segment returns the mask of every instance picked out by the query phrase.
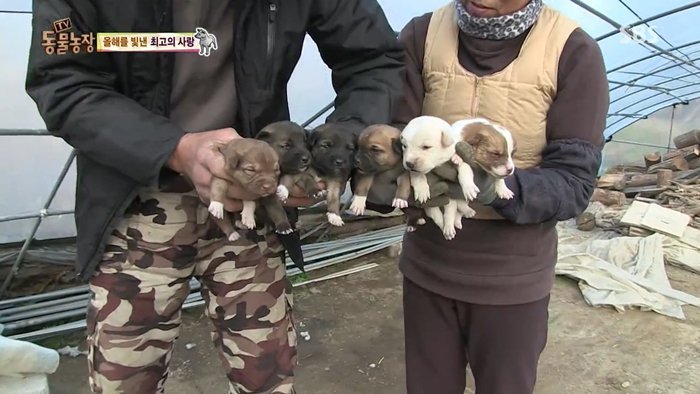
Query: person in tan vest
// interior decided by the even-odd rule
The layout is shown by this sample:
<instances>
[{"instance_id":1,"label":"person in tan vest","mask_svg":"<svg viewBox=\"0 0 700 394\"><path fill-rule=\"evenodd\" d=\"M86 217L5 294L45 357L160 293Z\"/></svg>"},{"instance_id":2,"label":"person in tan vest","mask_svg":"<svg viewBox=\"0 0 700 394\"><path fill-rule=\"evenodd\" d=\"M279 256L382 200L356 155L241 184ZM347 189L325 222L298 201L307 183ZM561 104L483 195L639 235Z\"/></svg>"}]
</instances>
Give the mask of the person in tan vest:
<instances>
[{"instance_id":1,"label":"person in tan vest","mask_svg":"<svg viewBox=\"0 0 700 394\"><path fill-rule=\"evenodd\" d=\"M555 275L554 268L557 258L557 222L576 217L587 207L599 169L609 98L604 60L596 41L579 28L575 22L537 0L455 0L432 12L411 20L399 35L408 59L404 101L395 115L395 125L402 127L417 115L434 115L451 123L461 118L483 116L509 127L516 141L515 173L505 181L516 196L511 200L499 200L492 191L482 190L477 198L478 216L465 220L455 239L447 241L432 221L405 235L399 266L404 278L404 298L407 393L461 394L465 391L467 365L474 375L477 394L508 394L533 393L538 362L547 340L548 305Z\"/></svg>"}]
</instances>

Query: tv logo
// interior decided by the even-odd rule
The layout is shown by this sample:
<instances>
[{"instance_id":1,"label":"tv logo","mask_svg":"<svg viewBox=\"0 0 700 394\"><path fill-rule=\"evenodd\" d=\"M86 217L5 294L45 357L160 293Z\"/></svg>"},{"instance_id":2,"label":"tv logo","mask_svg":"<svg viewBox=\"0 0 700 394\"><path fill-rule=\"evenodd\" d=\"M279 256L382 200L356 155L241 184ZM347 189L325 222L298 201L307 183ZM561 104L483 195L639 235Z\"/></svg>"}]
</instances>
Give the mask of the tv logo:
<instances>
[{"instance_id":1,"label":"tv logo","mask_svg":"<svg viewBox=\"0 0 700 394\"><path fill-rule=\"evenodd\" d=\"M70 30L72 27L72 22L70 18L65 18L53 22L53 29L55 33L64 32L62 31Z\"/></svg>"}]
</instances>

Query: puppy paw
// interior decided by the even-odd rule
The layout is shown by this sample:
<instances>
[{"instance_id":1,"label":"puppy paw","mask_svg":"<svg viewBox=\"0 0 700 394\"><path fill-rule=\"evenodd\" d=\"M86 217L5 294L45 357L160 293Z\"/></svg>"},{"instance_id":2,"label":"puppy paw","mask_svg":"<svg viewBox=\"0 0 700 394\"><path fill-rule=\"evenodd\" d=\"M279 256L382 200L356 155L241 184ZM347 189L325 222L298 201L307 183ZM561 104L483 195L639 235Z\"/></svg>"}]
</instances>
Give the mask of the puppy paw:
<instances>
[{"instance_id":1,"label":"puppy paw","mask_svg":"<svg viewBox=\"0 0 700 394\"><path fill-rule=\"evenodd\" d=\"M455 218L454 223L454 227L459 230L463 229L462 228L462 220L463 216L462 214L458 214Z\"/></svg>"},{"instance_id":2,"label":"puppy paw","mask_svg":"<svg viewBox=\"0 0 700 394\"><path fill-rule=\"evenodd\" d=\"M416 231L416 227L414 226L407 226L406 228L406 232L408 233Z\"/></svg>"},{"instance_id":3,"label":"puppy paw","mask_svg":"<svg viewBox=\"0 0 700 394\"><path fill-rule=\"evenodd\" d=\"M314 199L318 199L325 198L327 194L327 190L321 190L317 192L313 195L313 197Z\"/></svg>"},{"instance_id":4,"label":"puppy paw","mask_svg":"<svg viewBox=\"0 0 700 394\"><path fill-rule=\"evenodd\" d=\"M430 198L430 190L428 186L422 187L424 186L420 185L414 188L414 199L420 203L424 203L427 202Z\"/></svg>"},{"instance_id":5,"label":"puppy paw","mask_svg":"<svg viewBox=\"0 0 700 394\"><path fill-rule=\"evenodd\" d=\"M251 230L256 228L256 224L254 214L248 214L248 213L244 211L241 215L241 222L243 226L247 229Z\"/></svg>"},{"instance_id":6,"label":"puppy paw","mask_svg":"<svg viewBox=\"0 0 700 394\"><path fill-rule=\"evenodd\" d=\"M234 242L240 239L241 237L241 235L237 232L233 232L228 236L228 240L232 242Z\"/></svg>"},{"instance_id":7,"label":"puppy paw","mask_svg":"<svg viewBox=\"0 0 700 394\"><path fill-rule=\"evenodd\" d=\"M476 215L476 211L473 209L469 207L466 207L462 212L463 217L468 219L473 217Z\"/></svg>"},{"instance_id":8,"label":"puppy paw","mask_svg":"<svg viewBox=\"0 0 700 394\"><path fill-rule=\"evenodd\" d=\"M327 218L329 223L334 226L343 226L344 224L342 218L338 215L334 213L327 213Z\"/></svg>"},{"instance_id":9,"label":"puppy paw","mask_svg":"<svg viewBox=\"0 0 700 394\"><path fill-rule=\"evenodd\" d=\"M363 215L365 210L367 197L365 196L354 196L352 202L350 206L350 209L353 214L357 216Z\"/></svg>"},{"instance_id":10,"label":"puppy paw","mask_svg":"<svg viewBox=\"0 0 700 394\"><path fill-rule=\"evenodd\" d=\"M458 166L464 162L460 156L456 154L454 155L453 155L451 159L452 163Z\"/></svg>"},{"instance_id":11,"label":"puppy paw","mask_svg":"<svg viewBox=\"0 0 700 394\"><path fill-rule=\"evenodd\" d=\"M218 219L223 219L224 215L224 208L223 203L215 201L211 201L209 205L208 210L212 216L213 216Z\"/></svg>"},{"instance_id":12,"label":"puppy paw","mask_svg":"<svg viewBox=\"0 0 700 394\"><path fill-rule=\"evenodd\" d=\"M279 200L283 202L286 202L289 196L289 191L286 186L282 185L278 185L277 189L276 194Z\"/></svg>"},{"instance_id":13,"label":"puppy paw","mask_svg":"<svg viewBox=\"0 0 700 394\"><path fill-rule=\"evenodd\" d=\"M480 191L478 187L477 187L475 183L472 182L463 187L463 192L466 200L469 201L474 200L477 196Z\"/></svg>"},{"instance_id":14,"label":"puppy paw","mask_svg":"<svg viewBox=\"0 0 700 394\"><path fill-rule=\"evenodd\" d=\"M405 200L397 198L395 198L392 203L392 207L400 209L409 207L408 206L408 202Z\"/></svg>"},{"instance_id":15,"label":"puppy paw","mask_svg":"<svg viewBox=\"0 0 700 394\"><path fill-rule=\"evenodd\" d=\"M277 228L276 231L277 234L287 235L293 233L293 229L288 225L284 225Z\"/></svg>"},{"instance_id":16,"label":"puppy paw","mask_svg":"<svg viewBox=\"0 0 700 394\"><path fill-rule=\"evenodd\" d=\"M443 234L446 240L453 240L456 235L456 230L454 226L454 223L444 223Z\"/></svg>"},{"instance_id":17,"label":"puppy paw","mask_svg":"<svg viewBox=\"0 0 700 394\"><path fill-rule=\"evenodd\" d=\"M426 222L427 221L423 218L421 218L417 220L416 224L419 225L424 225Z\"/></svg>"},{"instance_id":18,"label":"puppy paw","mask_svg":"<svg viewBox=\"0 0 700 394\"><path fill-rule=\"evenodd\" d=\"M235 227L239 229L245 230L246 228L240 219L239 219L234 222Z\"/></svg>"},{"instance_id":19,"label":"puppy paw","mask_svg":"<svg viewBox=\"0 0 700 394\"><path fill-rule=\"evenodd\" d=\"M498 197L502 199L511 199L514 197L514 193L506 186L505 182L498 182L495 186L495 191Z\"/></svg>"}]
</instances>

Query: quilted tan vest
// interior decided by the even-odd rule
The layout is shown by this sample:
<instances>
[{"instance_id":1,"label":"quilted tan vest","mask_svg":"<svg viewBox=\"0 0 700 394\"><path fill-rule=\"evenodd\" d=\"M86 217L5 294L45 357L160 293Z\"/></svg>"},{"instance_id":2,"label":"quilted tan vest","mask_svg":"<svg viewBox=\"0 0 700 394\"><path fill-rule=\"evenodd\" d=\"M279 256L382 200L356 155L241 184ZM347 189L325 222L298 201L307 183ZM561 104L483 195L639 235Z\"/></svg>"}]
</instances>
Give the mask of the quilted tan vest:
<instances>
[{"instance_id":1,"label":"quilted tan vest","mask_svg":"<svg viewBox=\"0 0 700 394\"><path fill-rule=\"evenodd\" d=\"M452 123L460 119L478 116L488 118L505 126L512 132L517 146L514 162L519 169L540 165L542 151L546 144L546 125L547 113L557 91L557 76L559 59L563 48L570 35L578 26L575 22L545 5L523 44L518 57L502 71L482 77L475 76L461 66L458 59L458 28L454 6L452 2L433 12L427 33L422 77L425 88L422 114L436 116ZM493 209L471 202L471 206L477 211L476 219L502 219Z\"/></svg>"}]
</instances>

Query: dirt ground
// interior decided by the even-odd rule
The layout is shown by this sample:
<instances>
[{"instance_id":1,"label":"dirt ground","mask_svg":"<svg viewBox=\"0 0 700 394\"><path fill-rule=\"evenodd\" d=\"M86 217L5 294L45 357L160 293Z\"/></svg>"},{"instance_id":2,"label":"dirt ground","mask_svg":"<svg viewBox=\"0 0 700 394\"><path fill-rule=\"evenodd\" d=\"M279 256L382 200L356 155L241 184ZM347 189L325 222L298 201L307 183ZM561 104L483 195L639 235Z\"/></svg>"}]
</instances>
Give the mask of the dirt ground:
<instances>
[{"instance_id":1,"label":"dirt ground","mask_svg":"<svg viewBox=\"0 0 700 394\"><path fill-rule=\"evenodd\" d=\"M679 321L652 312L630 311L620 313L608 308L592 308L585 303L574 281L560 277L556 282L550 306L550 322L549 341L541 360L536 394L631 393L700 393L700 309L684 306L687 320ZM300 337L297 391L306 394L405 394L403 358L403 336L400 277L393 259L380 255L368 260L378 263L379 267L346 277L295 288L296 316L310 336L308 342ZM185 312L180 339L175 350L166 392L174 394L225 393L227 385L220 364L210 345L208 322L199 308ZM85 357L74 358L62 357L59 369L50 379L53 394L88 394ZM666 267L673 287L700 296L700 276L671 267ZM366 259L344 264L342 268L368 263ZM186 344L197 345L188 351ZM473 393L471 378L468 393Z\"/></svg>"}]
</instances>

